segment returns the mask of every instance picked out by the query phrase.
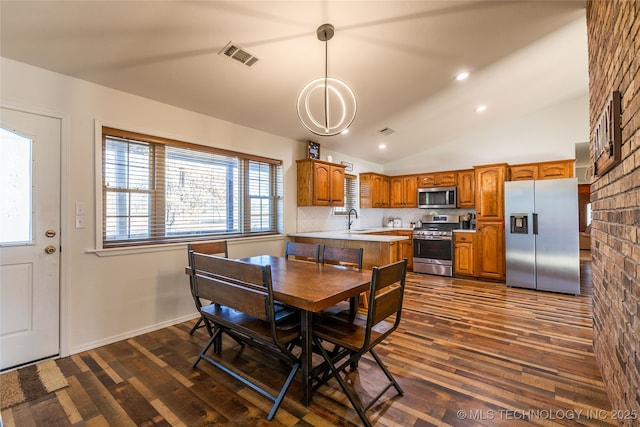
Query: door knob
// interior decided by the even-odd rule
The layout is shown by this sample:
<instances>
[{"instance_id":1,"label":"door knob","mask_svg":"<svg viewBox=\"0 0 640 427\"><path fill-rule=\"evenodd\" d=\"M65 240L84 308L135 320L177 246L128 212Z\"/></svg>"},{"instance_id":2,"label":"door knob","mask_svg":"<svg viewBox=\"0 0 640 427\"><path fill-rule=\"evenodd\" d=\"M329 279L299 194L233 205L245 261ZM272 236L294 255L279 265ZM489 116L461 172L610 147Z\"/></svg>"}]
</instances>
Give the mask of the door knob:
<instances>
[{"instance_id":1,"label":"door knob","mask_svg":"<svg viewBox=\"0 0 640 427\"><path fill-rule=\"evenodd\" d=\"M46 249L44 249L47 254L52 254L56 252L56 247L53 245L49 245L44 248Z\"/></svg>"}]
</instances>

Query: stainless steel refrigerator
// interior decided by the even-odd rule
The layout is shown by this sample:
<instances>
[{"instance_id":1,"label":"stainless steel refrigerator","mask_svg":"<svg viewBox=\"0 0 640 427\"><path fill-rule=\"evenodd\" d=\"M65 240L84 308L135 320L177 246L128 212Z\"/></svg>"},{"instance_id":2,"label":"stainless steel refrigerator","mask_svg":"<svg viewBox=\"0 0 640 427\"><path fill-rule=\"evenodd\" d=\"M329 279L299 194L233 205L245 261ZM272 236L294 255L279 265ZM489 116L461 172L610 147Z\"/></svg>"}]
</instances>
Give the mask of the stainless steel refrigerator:
<instances>
[{"instance_id":1,"label":"stainless steel refrigerator","mask_svg":"<svg viewBox=\"0 0 640 427\"><path fill-rule=\"evenodd\" d=\"M578 187L576 178L517 181L505 182L505 206L506 282L507 286L533 289L579 295L580 291L578 207Z\"/></svg>"}]
</instances>

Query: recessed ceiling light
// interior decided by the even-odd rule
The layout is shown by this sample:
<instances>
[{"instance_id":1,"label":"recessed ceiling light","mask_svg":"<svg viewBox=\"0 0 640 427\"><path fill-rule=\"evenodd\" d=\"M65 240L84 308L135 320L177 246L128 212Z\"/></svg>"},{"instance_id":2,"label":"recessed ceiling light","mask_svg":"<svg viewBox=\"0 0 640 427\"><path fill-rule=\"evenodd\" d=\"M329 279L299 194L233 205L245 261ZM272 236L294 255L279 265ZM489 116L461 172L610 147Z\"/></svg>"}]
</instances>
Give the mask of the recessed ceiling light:
<instances>
[{"instance_id":1,"label":"recessed ceiling light","mask_svg":"<svg viewBox=\"0 0 640 427\"><path fill-rule=\"evenodd\" d=\"M384 150L386 148L386 144L383 143L378 146L378 147L380 150Z\"/></svg>"},{"instance_id":2,"label":"recessed ceiling light","mask_svg":"<svg viewBox=\"0 0 640 427\"><path fill-rule=\"evenodd\" d=\"M485 105L479 105L474 111L478 113L485 111L487 108L487 106Z\"/></svg>"},{"instance_id":3,"label":"recessed ceiling light","mask_svg":"<svg viewBox=\"0 0 640 427\"><path fill-rule=\"evenodd\" d=\"M347 134L349 133L349 129L347 129L349 128L345 129L340 133L343 134Z\"/></svg>"},{"instance_id":4,"label":"recessed ceiling light","mask_svg":"<svg viewBox=\"0 0 640 427\"><path fill-rule=\"evenodd\" d=\"M470 76L469 72L464 71L459 73L458 73L455 78L455 80L460 81L464 80Z\"/></svg>"}]
</instances>

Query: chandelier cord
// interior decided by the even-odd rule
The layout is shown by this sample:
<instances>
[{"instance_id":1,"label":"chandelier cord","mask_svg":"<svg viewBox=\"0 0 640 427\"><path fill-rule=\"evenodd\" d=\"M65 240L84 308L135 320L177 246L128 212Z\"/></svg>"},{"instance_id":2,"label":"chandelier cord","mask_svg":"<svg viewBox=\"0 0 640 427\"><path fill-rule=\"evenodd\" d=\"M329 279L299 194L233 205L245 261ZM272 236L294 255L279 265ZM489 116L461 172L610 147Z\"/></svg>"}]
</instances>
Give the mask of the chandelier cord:
<instances>
[{"instance_id":1,"label":"chandelier cord","mask_svg":"<svg viewBox=\"0 0 640 427\"><path fill-rule=\"evenodd\" d=\"M325 115L324 113L325 121L325 129L329 130L329 125L328 121L329 117L328 95L329 97L328 88L328 38L325 41L325 73L324 96L324 105Z\"/></svg>"}]
</instances>

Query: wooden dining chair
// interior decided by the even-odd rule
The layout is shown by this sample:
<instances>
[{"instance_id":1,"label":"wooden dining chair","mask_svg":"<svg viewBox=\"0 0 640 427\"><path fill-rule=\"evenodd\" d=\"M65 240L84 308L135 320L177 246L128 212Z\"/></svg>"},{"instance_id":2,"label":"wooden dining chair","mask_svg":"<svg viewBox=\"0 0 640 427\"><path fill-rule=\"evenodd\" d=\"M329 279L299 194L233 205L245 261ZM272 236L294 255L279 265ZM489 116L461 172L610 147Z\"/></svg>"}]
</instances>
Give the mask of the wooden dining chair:
<instances>
[{"instance_id":1,"label":"wooden dining chair","mask_svg":"<svg viewBox=\"0 0 640 427\"><path fill-rule=\"evenodd\" d=\"M215 255L219 255L228 258L228 245L226 240L217 240L219 241L201 242L188 243L187 248L187 253L194 252ZM210 336L213 334L210 323L208 324L207 320L200 316L196 323L192 328L189 333L191 335L198 329L205 326ZM195 302L196 308L199 313L204 301L195 298L194 293L194 284L190 282L191 292Z\"/></svg>"},{"instance_id":2,"label":"wooden dining chair","mask_svg":"<svg viewBox=\"0 0 640 427\"><path fill-rule=\"evenodd\" d=\"M320 260L320 244L301 243L288 241L286 244L285 253L285 258L289 259L293 259L305 261L318 263Z\"/></svg>"},{"instance_id":3,"label":"wooden dining chair","mask_svg":"<svg viewBox=\"0 0 640 427\"><path fill-rule=\"evenodd\" d=\"M269 265L264 266L200 253L190 252L191 275L195 286L196 297L211 300L212 304L202 307L199 312L214 326L214 332L193 363L193 369L203 359L220 369L271 400L273 404L266 419L272 420L300 366L300 357L289 350L290 344L299 340L301 335L299 311L291 308L276 310L274 304L271 270ZM277 394L271 394L267 389L251 380L251 376L226 362L221 358L207 355L208 350L214 345L214 352L219 352L214 344L219 341L223 332L237 341L276 357L290 367L287 377Z\"/></svg>"},{"instance_id":4,"label":"wooden dining chair","mask_svg":"<svg viewBox=\"0 0 640 427\"><path fill-rule=\"evenodd\" d=\"M362 272L363 262L363 248L348 248L325 245L323 245L321 261L323 265L334 265L357 270ZM357 312L359 304L358 298L351 298L348 304L345 302L341 302L324 310L321 314L330 314L348 310L350 313L354 314Z\"/></svg>"},{"instance_id":5,"label":"wooden dining chair","mask_svg":"<svg viewBox=\"0 0 640 427\"><path fill-rule=\"evenodd\" d=\"M339 265L355 269L361 272L363 264L363 248L348 248L324 245L322 247L322 254L321 258L323 264Z\"/></svg>"},{"instance_id":6,"label":"wooden dining chair","mask_svg":"<svg viewBox=\"0 0 640 427\"><path fill-rule=\"evenodd\" d=\"M386 339L400 325L407 268L407 258L403 260L380 267L373 267L369 293L369 302L366 316L358 313L353 321L346 316L318 317L313 326L313 345L322 355L324 362L313 370L329 372L329 378L314 374L314 379L320 379L320 383L315 385L316 389L333 376L337 380L364 424L371 427L371 423L365 413L389 388L394 387L399 395L403 395L403 390L373 348ZM348 368L356 369L360 357L369 352L390 382L366 406L362 404L356 390L351 388L342 376ZM333 344L334 350L328 350L323 346L327 343Z\"/></svg>"}]
</instances>

